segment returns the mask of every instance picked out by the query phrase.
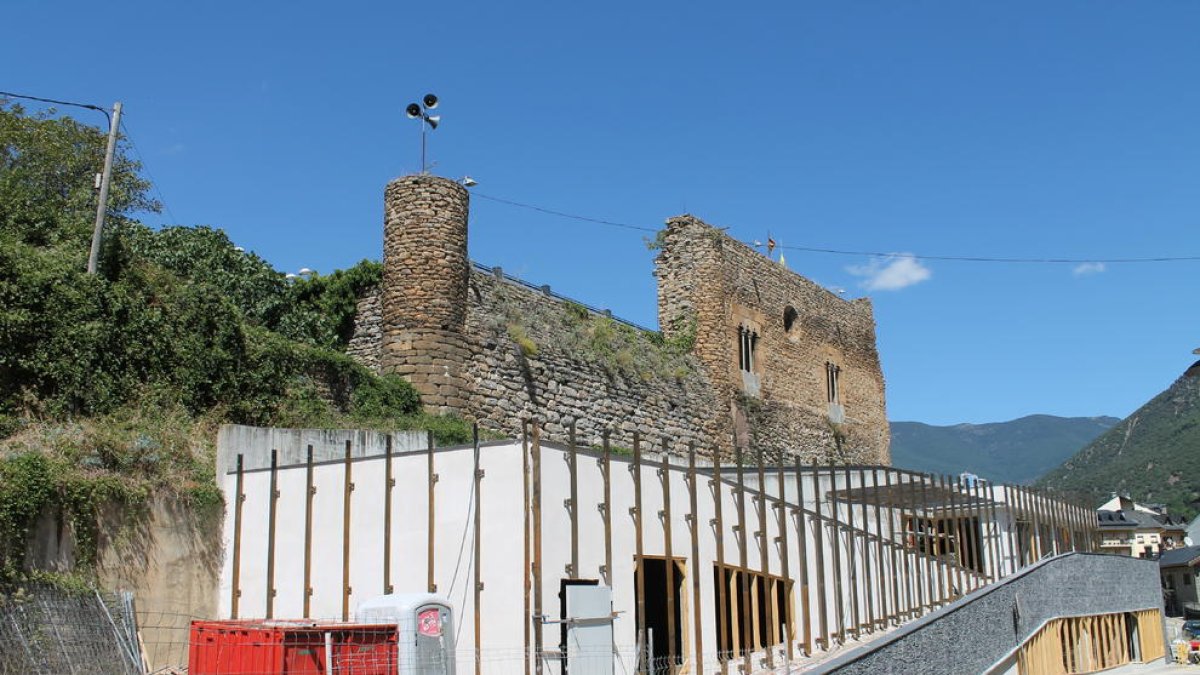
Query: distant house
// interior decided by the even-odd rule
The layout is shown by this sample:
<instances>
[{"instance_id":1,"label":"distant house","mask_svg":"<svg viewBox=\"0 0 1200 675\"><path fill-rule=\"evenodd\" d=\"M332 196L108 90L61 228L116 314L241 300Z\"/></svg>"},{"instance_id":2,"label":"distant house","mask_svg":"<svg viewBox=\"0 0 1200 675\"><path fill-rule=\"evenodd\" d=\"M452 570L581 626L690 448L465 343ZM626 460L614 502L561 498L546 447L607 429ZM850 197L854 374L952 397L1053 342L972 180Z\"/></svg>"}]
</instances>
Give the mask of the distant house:
<instances>
[{"instance_id":1,"label":"distant house","mask_svg":"<svg viewBox=\"0 0 1200 675\"><path fill-rule=\"evenodd\" d=\"M1200 598L1197 594L1198 572L1200 565L1200 546L1188 546L1163 553L1159 561L1160 573L1164 590L1165 609L1168 615L1177 616L1185 613L1200 615Z\"/></svg>"},{"instance_id":2,"label":"distant house","mask_svg":"<svg viewBox=\"0 0 1200 675\"><path fill-rule=\"evenodd\" d=\"M1102 551L1111 553L1151 559L1157 558L1166 551L1183 548L1187 527L1185 519L1168 515L1165 508L1159 505L1145 505L1136 503L1124 496L1115 496L1097 509Z\"/></svg>"}]
</instances>

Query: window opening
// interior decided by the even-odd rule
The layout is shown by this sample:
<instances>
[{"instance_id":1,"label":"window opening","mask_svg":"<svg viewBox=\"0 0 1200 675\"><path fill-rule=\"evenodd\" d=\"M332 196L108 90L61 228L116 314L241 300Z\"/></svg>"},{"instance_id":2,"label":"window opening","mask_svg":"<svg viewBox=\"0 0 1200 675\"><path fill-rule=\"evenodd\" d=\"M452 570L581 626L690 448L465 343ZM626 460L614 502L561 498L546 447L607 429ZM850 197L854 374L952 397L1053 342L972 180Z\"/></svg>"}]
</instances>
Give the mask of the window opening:
<instances>
[{"instance_id":1,"label":"window opening","mask_svg":"<svg viewBox=\"0 0 1200 675\"><path fill-rule=\"evenodd\" d=\"M827 399L829 403L840 404L840 388L839 381L841 368L832 362L826 362Z\"/></svg>"},{"instance_id":2,"label":"window opening","mask_svg":"<svg viewBox=\"0 0 1200 675\"><path fill-rule=\"evenodd\" d=\"M752 373L754 369L754 365L756 346L759 338L756 332L751 329L744 326L739 326L739 367L743 372Z\"/></svg>"},{"instance_id":3,"label":"window opening","mask_svg":"<svg viewBox=\"0 0 1200 675\"><path fill-rule=\"evenodd\" d=\"M794 307L789 305L785 308L783 318L785 332L791 332L797 318L798 318L798 314Z\"/></svg>"},{"instance_id":4,"label":"window opening","mask_svg":"<svg viewBox=\"0 0 1200 675\"><path fill-rule=\"evenodd\" d=\"M725 658L738 659L746 653L765 649L767 644L774 646L783 644L788 634L787 627L791 624L790 603L791 586L780 577L768 576L750 570L714 564L713 584L725 584L725 607L716 607L716 625L721 626L720 615L724 614L725 635L720 635L718 648ZM768 626L767 615L767 602L773 603L774 623ZM742 644L748 632L752 644ZM743 606L743 597L749 597L749 606Z\"/></svg>"}]
</instances>

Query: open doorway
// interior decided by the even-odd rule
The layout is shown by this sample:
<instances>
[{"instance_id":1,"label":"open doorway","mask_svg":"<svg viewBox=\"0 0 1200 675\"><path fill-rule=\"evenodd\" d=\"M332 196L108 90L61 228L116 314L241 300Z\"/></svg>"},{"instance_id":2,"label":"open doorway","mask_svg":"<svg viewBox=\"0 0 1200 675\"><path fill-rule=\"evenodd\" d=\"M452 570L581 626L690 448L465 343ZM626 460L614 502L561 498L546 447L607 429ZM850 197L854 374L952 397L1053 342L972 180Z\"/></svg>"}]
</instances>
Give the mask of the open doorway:
<instances>
[{"instance_id":1,"label":"open doorway","mask_svg":"<svg viewBox=\"0 0 1200 675\"><path fill-rule=\"evenodd\" d=\"M687 628L682 621L684 614L684 598L683 591L686 568L684 561L677 559L673 561L672 579L668 581L667 560L663 558L643 557L637 567L644 573L646 644L642 649L643 659L648 658L644 671L651 674L672 672L683 662L684 650L683 634ZM641 625L642 617L635 612L636 625ZM668 608L673 603L674 612L669 612ZM635 569L635 588L637 582Z\"/></svg>"}]
</instances>

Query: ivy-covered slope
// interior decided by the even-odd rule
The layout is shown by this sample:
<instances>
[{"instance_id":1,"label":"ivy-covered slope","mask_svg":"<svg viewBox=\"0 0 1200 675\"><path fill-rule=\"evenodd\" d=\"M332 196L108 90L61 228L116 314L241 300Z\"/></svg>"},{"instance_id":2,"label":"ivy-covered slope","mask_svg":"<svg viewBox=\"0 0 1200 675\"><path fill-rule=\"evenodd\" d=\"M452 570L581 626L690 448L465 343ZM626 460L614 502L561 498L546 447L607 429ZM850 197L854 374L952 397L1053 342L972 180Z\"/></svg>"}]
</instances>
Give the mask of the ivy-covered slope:
<instances>
[{"instance_id":1,"label":"ivy-covered slope","mask_svg":"<svg viewBox=\"0 0 1200 675\"><path fill-rule=\"evenodd\" d=\"M380 265L366 260L351 269L305 279L288 279L255 254L238 249L221 230L210 227L170 227L154 231L137 221L137 215L159 210L137 165L118 147L98 275L85 272L96 205L92 178L102 167L105 133L54 114L32 116L0 99L0 582L23 572L24 541L36 518L50 508L65 515L83 540L95 526L98 507L115 502L135 507L151 493L172 494L201 506L218 502L211 467L216 426L223 422L288 426L405 428L433 425L443 442L465 441L467 428L461 422L423 418L416 392L401 378L376 376L344 355L360 290L379 281Z\"/></svg>"},{"instance_id":2,"label":"ivy-covered slope","mask_svg":"<svg viewBox=\"0 0 1200 675\"><path fill-rule=\"evenodd\" d=\"M1195 501L1200 498L1200 361L1168 388L1040 480L1039 484L1055 488L1090 492L1097 500L1106 497L1112 492L1126 492L1138 502L1167 504L1171 513L1191 516L1196 513Z\"/></svg>"}]
</instances>

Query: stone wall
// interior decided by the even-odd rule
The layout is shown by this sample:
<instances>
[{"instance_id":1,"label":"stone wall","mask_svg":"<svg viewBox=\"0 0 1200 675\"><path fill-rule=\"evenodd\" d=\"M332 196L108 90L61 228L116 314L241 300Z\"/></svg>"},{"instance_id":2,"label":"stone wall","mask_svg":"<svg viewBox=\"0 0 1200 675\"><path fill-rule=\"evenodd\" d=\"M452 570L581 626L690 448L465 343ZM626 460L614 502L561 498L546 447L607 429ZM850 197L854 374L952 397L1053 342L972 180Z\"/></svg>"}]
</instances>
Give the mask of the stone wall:
<instances>
[{"instance_id":1,"label":"stone wall","mask_svg":"<svg viewBox=\"0 0 1200 675\"><path fill-rule=\"evenodd\" d=\"M695 352L712 383L718 399L730 407L729 431L765 449L840 462L890 463L889 438L885 411L883 378L875 341L875 325L869 299L845 300L690 215L668 220L656 269L659 285L659 321L668 336L684 330L696 330ZM751 329L756 338L751 369L744 374L739 357L739 328ZM837 407L828 400L826 363L839 367Z\"/></svg>"},{"instance_id":2,"label":"stone wall","mask_svg":"<svg viewBox=\"0 0 1200 675\"><path fill-rule=\"evenodd\" d=\"M426 175L412 175L393 180L385 190L384 266L381 290L382 337L381 369L407 378L421 395L425 407L435 413L463 411L469 383L461 369L470 355L462 339L466 313L465 300L470 263L467 253L467 226L468 192L458 182Z\"/></svg>"},{"instance_id":3,"label":"stone wall","mask_svg":"<svg viewBox=\"0 0 1200 675\"><path fill-rule=\"evenodd\" d=\"M634 329L537 289L476 268L467 260L467 192L454 181L428 176L409 176L393 181L386 190L384 279L381 288L360 298L358 323L348 353L378 372L401 374L413 382L429 412L460 414L502 433L517 434L521 417L544 419L550 436L563 441L570 419L586 425L576 432L589 445L608 427L628 440L633 431L661 434L726 454L736 442L766 449L771 454L842 462L889 463L883 380L876 348L872 310L868 299L847 302L697 219L688 215L668 220L657 265L661 334ZM754 331L754 364L745 373L739 364L739 328ZM827 400L827 363L840 369L837 401Z\"/></svg>"},{"instance_id":4,"label":"stone wall","mask_svg":"<svg viewBox=\"0 0 1200 675\"><path fill-rule=\"evenodd\" d=\"M545 421L545 432L554 439L565 439L570 420L578 420L577 437L581 444L594 445L605 428L612 429L614 443L628 448L635 430L657 443L664 434L678 443L694 442L701 448L709 447L708 425L717 402L695 359L669 344L660 344L656 334L644 332L520 284L477 270L471 274L467 335L472 355L466 370L473 380L467 413L486 427L510 434L519 433L519 418L533 416Z\"/></svg>"}]
</instances>

